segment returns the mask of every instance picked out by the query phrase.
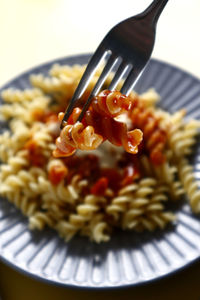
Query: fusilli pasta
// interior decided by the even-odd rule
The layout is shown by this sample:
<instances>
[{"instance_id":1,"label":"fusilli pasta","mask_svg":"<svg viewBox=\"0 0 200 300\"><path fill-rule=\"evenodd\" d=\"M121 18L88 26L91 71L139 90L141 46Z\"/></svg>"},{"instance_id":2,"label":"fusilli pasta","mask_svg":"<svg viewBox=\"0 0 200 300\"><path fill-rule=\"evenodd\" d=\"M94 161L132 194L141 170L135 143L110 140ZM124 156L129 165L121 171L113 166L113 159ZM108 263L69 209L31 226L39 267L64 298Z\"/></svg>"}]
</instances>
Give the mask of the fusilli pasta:
<instances>
[{"instance_id":1,"label":"fusilli pasta","mask_svg":"<svg viewBox=\"0 0 200 300\"><path fill-rule=\"evenodd\" d=\"M56 141L56 145L57 147L53 154L57 157L69 156L75 153L76 149L87 150L92 150L97 148L103 141L108 140L113 144L119 146L123 146L126 151L133 154L137 153L138 147L142 140L142 132L137 129L133 129L129 132L125 123L115 119L125 112L128 112L133 109L134 99L123 95L119 92L113 92L106 90L101 92L98 96L94 98L89 108L86 112L85 116L81 122L77 122L79 116L81 112L81 108L75 108L72 113L68 121L65 125ZM64 113L60 113L59 116L59 120L62 121Z\"/></svg>"}]
</instances>

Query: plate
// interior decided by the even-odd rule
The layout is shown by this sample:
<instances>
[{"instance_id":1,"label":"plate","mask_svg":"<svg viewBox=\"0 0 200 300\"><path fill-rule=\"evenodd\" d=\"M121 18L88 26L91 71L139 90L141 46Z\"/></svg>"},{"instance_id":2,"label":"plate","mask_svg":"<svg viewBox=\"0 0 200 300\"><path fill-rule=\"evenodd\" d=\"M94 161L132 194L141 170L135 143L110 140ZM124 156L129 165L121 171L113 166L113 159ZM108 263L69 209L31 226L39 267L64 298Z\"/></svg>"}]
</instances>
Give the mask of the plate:
<instances>
[{"instance_id":1,"label":"plate","mask_svg":"<svg viewBox=\"0 0 200 300\"><path fill-rule=\"evenodd\" d=\"M192 214L188 205L185 201L174 209L177 216L177 223L163 231L157 231L153 234L149 233L140 234L127 232L116 232L108 243L98 244L93 243L82 237L77 237L68 243L59 238L55 232L49 229L42 232L30 232L27 226L27 220L20 212L4 199L0 200L0 255L2 260L14 268L38 279L47 281L53 284L64 285L69 287L103 288L139 285L154 281L181 269L196 261L200 258L200 219ZM183 107L187 109L187 118L193 118L200 119L200 81L189 74L175 67L156 60L151 60L136 85L135 90L140 93L145 91L150 87L154 86L162 98L161 107L171 112ZM24 73L8 83L2 89L10 87L23 89L29 87L29 74L34 73L47 73L52 63L69 64L86 64L89 59L90 55L81 55L60 59L41 65ZM192 159L196 178L200 179L200 145L198 145L195 154Z\"/></svg>"}]
</instances>

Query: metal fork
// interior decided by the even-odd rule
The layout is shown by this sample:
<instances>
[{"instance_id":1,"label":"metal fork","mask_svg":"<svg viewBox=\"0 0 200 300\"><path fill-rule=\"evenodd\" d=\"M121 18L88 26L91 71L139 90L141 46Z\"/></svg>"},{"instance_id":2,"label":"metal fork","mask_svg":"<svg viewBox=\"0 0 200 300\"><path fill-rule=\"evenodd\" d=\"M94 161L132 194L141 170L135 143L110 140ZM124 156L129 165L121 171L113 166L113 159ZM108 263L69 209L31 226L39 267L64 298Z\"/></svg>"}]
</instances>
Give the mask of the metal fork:
<instances>
[{"instance_id":1,"label":"metal fork","mask_svg":"<svg viewBox=\"0 0 200 300\"><path fill-rule=\"evenodd\" d=\"M126 77L120 92L123 94L128 95L133 88L136 80L142 72L150 57L154 46L156 25L159 17L168 0L154 0L145 11L133 17L131 17L119 23L111 29L100 44L94 54L91 58L67 109L61 124L61 128L63 128L64 124L68 119L77 101L83 94L87 87L89 82L98 66L101 61L106 58L107 61L93 89L84 105L78 120L81 121L93 97L97 95L102 87L107 77L114 67L118 67L111 82L108 87L109 90L114 90L125 73Z\"/></svg>"}]
</instances>

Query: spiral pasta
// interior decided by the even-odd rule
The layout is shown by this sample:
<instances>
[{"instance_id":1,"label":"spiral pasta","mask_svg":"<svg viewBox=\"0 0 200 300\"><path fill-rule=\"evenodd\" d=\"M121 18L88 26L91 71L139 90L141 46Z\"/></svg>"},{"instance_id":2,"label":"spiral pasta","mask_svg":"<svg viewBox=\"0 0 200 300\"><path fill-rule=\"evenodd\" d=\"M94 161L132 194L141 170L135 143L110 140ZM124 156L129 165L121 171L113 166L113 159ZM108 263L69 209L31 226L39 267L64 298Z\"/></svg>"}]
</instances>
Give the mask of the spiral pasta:
<instances>
[{"instance_id":1,"label":"spiral pasta","mask_svg":"<svg viewBox=\"0 0 200 300\"><path fill-rule=\"evenodd\" d=\"M191 120L189 121L185 124L183 120L184 114L185 116L185 112L186 111L182 110L173 115L170 120L171 121L171 125L169 129L169 143L174 155L175 156L179 159L179 158L192 153L192 147L195 143L195 138L198 134L198 130L200 127L200 122L196 120Z\"/></svg>"},{"instance_id":2,"label":"spiral pasta","mask_svg":"<svg viewBox=\"0 0 200 300\"><path fill-rule=\"evenodd\" d=\"M155 230L156 226L163 229L166 226L168 222L175 220L175 216L170 212L164 211L164 206L162 202L168 200L166 193L166 187L161 185L159 186L156 180L152 178L142 179L139 183L139 187L134 193L130 195L130 190L126 188L120 193L131 196L131 201L128 208L123 216L122 223L122 227L125 229L130 229L138 231L148 230L151 231Z\"/></svg>"},{"instance_id":3,"label":"spiral pasta","mask_svg":"<svg viewBox=\"0 0 200 300\"><path fill-rule=\"evenodd\" d=\"M196 213L199 213L200 211L200 192L198 183L195 180L195 178L193 172L193 168L188 162L186 159L184 159L180 161L178 168L181 181L188 196L192 210Z\"/></svg>"},{"instance_id":4,"label":"spiral pasta","mask_svg":"<svg viewBox=\"0 0 200 300\"><path fill-rule=\"evenodd\" d=\"M167 139L167 129L169 128L165 128L165 129L160 126L160 118L157 117L153 112L152 108L150 107L144 107L143 103L138 100L137 101L133 110L132 111L130 117L134 127L135 126L141 129L143 133L144 137L143 139L144 143L144 147L149 154L149 156L151 160L154 164L158 165L162 164L165 160L164 149L165 151L165 146Z\"/></svg>"},{"instance_id":5,"label":"spiral pasta","mask_svg":"<svg viewBox=\"0 0 200 300\"><path fill-rule=\"evenodd\" d=\"M80 107L75 108L60 135L60 123L67 104L70 100L86 66L66 66L54 65L46 78L43 74L32 75L30 79L33 87L24 91L20 90L10 89L3 91L1 97L4 102L0 107L0 121L4 120L7 126L0 133L0 195L6 198L28 218L30 230L42 230L47 226L55 230L67 242L77 234L84 236L97 243L107 242L110 238L114 229L120 229L139 232L146 231L162 230L170 223L178 220L172 211L168 211L167 205L170 201L182 199L183 195L187 196L189 205L194 213L200 213L200 185L187 156L191 154L199 132L200 124L198 120L185 121L184 117L186 112L182 110L173 114L164 111L156 106L160 96L152 89L140 95L133 92L127 98L117 91L113 92L106 90L113 75L109 76L105 83L103 90L92 102L82 122L76 122L82 107L99 76L101 69L97 71L79 102Z\"/></svg>"},{"instance_id":6,"label":"spiral pasta","mask_svg":"<svg viewBox=\"0 0 200 300\"><path fill-rule=\"evenodd\" d=\"M76 149L87 150L92 150L97 148L103 141L108 140L113 144L119 146L123 146L126 151L133 154L137 153L138 149L138 146L142 140L142 132L136 128L128 132L126 123L120 122L114 119L123 113L129 111L133 108L134 99L126 97L119 92L112 92L105 90L99 94L99 96L95 97L85 115L82 122L76 122L81 112L81 108L75 108L72 113L68 121L65 125L56 141L57 148L53 153L55 157L69 156L75 153ZM60 121L62 121L64 115L62 112L59 116Z\"/></svg>"},{"instance_id":7,"label":"spiral pasta","mask_svg":"<svg viewBox=\"0 0 200 300\"><path fill-rule=\"evenodd\" d=\"M176 166L171 162L170 161L166 162L159 166L155 166L146 155L142 155L140 158L141 164L143 168L144 172L146 176L153 176L163 184L166 186L170 199L175 200L179 200L184 193L184 189L182 184L180 180L178 178L177 180L178 167Z\"/></svg>"}]
</instances>

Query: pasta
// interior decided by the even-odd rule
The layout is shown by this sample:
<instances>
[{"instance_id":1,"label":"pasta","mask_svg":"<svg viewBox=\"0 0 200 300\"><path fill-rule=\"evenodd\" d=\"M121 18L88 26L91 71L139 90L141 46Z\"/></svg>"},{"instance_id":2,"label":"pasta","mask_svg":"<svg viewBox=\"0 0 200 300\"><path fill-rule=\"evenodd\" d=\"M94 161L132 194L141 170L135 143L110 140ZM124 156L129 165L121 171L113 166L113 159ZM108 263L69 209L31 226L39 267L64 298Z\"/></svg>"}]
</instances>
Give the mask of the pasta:
<instances>
[{"instance_id":1,"label":"pasta","mask_svg":"<svg viewBox=\"0 0 200 300\"><path fill-rule=\"evenodd\" d=\"M110 238L114 229L119 229L139 232L146 231L163 230L168 224L174 222L176 218L173 212L167 209L167 204L171 201L179 201L185 194L193 213L200 213L200 196L199 183L195 177L188 155L192 154L200 126L200 122L196 120L185 121L186 110L181 110L172 114L164 111L156 106L159 96L153 88L141 95L131 92L130 96L126 97L117 91L111 92L106 89L112 79L112 75L107 78L103 90L92 102L81 122L77 122L82 106L97 80L101 70L97 71L80 101L79 106L74 109L68 121L60 133L60 124L65 110L84 71L85 66L66 66L54 65L46 78L43 74L31 75L30 80L33 88L22 90L8 89L3 91L1 96L4 103L0 106L0 118L9 124L9 129L2 130L0 134L0 195L6 198L27 216L30 230L42 230L47 226L53 228L66 242L77 234L85 236L98 243L107 242Z\"/></svg>"},{"instance_id":2,"label":"pasta","mask_svg":"<svg viewBox=\"0 0 200 300\"><path fill-rule=\"evenodd\" d=\"M119 146L123 146L126 151L133 154L137 153L138 147L142 140L142 131L135 129L128 131L126 123L114 119L125 112L130 112L134 106L134 99L126 97L119 92L116 91L112 92L106 90L101 92L98 96L94 98L88 110L86 111L85 116L81 122L77 122L79 116L81 112L81 108L75 108L72 113L66 125L65 125L56 141L56 145L57 147L53 154L56 157L70 156L70 155L74 154L77 148L83 150L92 150L97 148L103 141L108 140L113 144ZM59 114L59 121L63 120L64 113Z\"/></svg>"},{"instance_id":3,"label":"pasta","mask_svg":"<svg viewBox=\"0 0 200 300\"><path fill-rule=\"evenodd\" d=\"M188 162L185 158L184 160L181 160L179 164L179 171L180 179L188 196L192 210L196 213L199 213L200 209L200 204L199 200L200 196L200 191L198 187L198 183L195 180L193 172L193 169L191 165L190 166Z\"/></svg>"}]
</instances>

